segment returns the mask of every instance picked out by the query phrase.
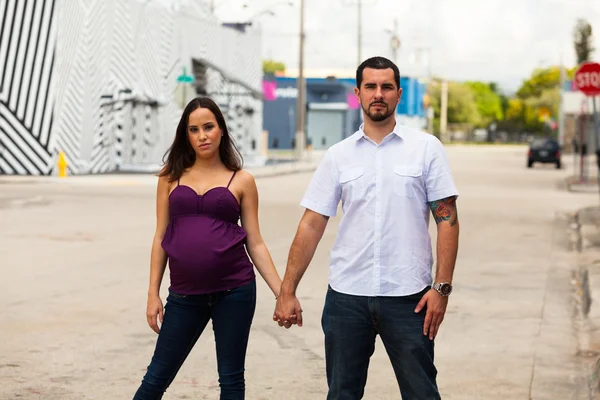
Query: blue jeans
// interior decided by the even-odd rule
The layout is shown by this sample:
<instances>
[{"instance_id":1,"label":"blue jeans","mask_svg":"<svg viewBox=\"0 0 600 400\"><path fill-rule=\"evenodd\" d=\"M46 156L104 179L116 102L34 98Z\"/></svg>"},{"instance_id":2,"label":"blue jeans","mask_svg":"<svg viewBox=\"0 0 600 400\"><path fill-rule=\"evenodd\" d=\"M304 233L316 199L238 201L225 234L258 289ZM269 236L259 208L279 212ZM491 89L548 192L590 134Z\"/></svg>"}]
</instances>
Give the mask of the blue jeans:
<instances>
[{"instance_id":1,"label":"blue jeans","mask_svg":"<svg viewBox=\"0 0 600 400\"><path fill-rule=\"evenodd\" d=\"M181 295L170 292L166 302L164 318L151 362L139 388L133 400L161 399L211 318L215 339L221 400L237 400L245 398L245 381L244 377L246 352L251 324L254 315L256 300L256 281L231 290L203 295Z\"/></svg>"},{"instance_id":2,"label":"blue jeans","mask_svg":"<svg viewBox=\"0 0 600 400\"><path fill-rule=\"evenodd\" d=\"M434 343L422 333L426 309L416 314L414 310L417 304L429 288L413 295L400 297L374 297L356 296L339 293L328 287L322 318L322 325L325 336L325 349L327 380L329 388L327 400L354 400L363 398L370 358L374 351L376 336L379 334L392 364L403 400L440 400L436 380L437 371L434 365Z\"/></svg>"}]
</instances>

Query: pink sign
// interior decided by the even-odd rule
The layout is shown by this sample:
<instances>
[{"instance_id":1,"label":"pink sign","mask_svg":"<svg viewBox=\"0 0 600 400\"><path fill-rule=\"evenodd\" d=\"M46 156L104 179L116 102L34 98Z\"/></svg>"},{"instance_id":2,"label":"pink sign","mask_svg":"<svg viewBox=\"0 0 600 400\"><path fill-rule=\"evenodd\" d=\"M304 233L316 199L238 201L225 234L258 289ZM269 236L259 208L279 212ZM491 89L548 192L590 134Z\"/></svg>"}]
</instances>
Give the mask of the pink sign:
<instances>
[{"instance_id":1,"label":"pink sign","mask_svg":"<svg viewBox=\"0 0 600 400\"><path fill-rule=\"evenodd\" d=\"M276 93L277 83L274 81L262 81L264 99L268 101L273 101L277 99Z\"/></svg>"},{"instance_id":2,"label":"pink sign","mask_svg":"<svg viewBox=\"0 0 600 400\"><path fill-rule=\"evenodd\" d=\"M360 104L355 94L353 93L347 93L347 97L346 100L348 105L350 109L358 109L360 108Z\"/></svg>"}]
</instances>

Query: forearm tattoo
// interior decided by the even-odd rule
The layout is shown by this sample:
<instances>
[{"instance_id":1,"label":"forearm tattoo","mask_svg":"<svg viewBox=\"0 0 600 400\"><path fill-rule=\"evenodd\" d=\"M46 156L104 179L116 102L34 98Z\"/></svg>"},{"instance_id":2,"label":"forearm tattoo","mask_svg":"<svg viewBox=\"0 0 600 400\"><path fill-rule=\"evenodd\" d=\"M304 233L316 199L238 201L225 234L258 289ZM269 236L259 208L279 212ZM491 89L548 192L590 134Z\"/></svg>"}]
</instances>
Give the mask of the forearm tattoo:
<instances>
[{"instance_id":1,"label":"forearm tattoo","mask_svg":"<svg viewBox=\"0 0 600 400\"><path fill-rule=\"evenodd\" d=\"M455 195L447 198L431 202L430 203L430 208L437 224L443 221L449 221L450 225L455 226L458 220L457 214L456 199Z\"/></svg>"}]
</instances>

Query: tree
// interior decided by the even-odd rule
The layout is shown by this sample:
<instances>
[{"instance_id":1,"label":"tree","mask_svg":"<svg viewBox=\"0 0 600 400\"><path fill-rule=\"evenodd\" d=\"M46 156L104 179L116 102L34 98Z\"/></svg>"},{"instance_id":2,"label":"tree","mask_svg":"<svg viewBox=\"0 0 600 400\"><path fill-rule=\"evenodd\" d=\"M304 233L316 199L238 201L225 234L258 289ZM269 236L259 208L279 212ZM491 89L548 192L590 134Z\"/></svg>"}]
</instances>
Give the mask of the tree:
<instances>
[{"instance_id":1,"label":"tree","mask_svg":"<svg viewBox=\"0 0 600 400\"><path fill-rule=\"evenodd\" d=\"M448 88L448 123L464 123L474 125L479 124L481 118L478 111L475 96L473 92L468 85L462 83L450 82Z\"/></svg>"},{"instance_id":2,"label":"tree","mask_svg":"<svg viewBox=\"0 0 600 400\"><path fill-rule=\"evenodd\" d=\"M506 113L506 120L517 120L523 118L524 114L524 103L521 99L517 98L513 98L508 100L508 105Z\"/></svg>"},{"instance_id":3,"label":"tree","mask_svg":"<svg viewBox=\"0 0 600 400\"><path fill-rule=\"evenodd\" d=\"M496 93L497 87L494 83L474 82L467 82L466 85L470 88L473 93L479 116L479 120L475 127L487 128L492 122L502 120L504 116L501 97Z\"/></svg>"},{"instance_id":4,"label":"tree","mask_svg":"<svg viewBox=\"0 0 600 400\"><path fill-rule=\"evenodd\" d=\"M539 69L534 70L530 78L526 79L518 90L515 98L509 101L506 116L510 126L515 129L523 129L533 132L543 132L545 128L545 118L557 120L560 100L560 67L549 67L551 68ZM576 68L566 70L568 77L572 79Z\"/></svg>"},{"instance_id":5,"label":"tree","mask_svg":"<svg viewBox=\"0 0 600 400\"><path fill-rule=\"evenodd\" d=\"M593 52L594 52L592 33L592 28L588 21L584 19L579 19L576 24L574 35L574 44L575 50L577 57L577 63L580 64L586 61L589 61Z\"/></svg>"},{"instance_id":6,"label":"tree","mask_svg":"<svg viewBox=\"0 0 600 400\"><path fill-rule=\"evenodd\" d=\"M477 106L474 93L469 86L463 83L448 82L448 91L447 118L448 124L465 124L473 126L479 126L481 118ZM431 85L429 91L431 94L431 105L434 110L434 130L439 132L440 124L440 113L441 85L439 81L434 81Z\"/></svg>"},{"instance_id":7,"label":"tree","mask_svg":"<svg viewBox=\"0 0 600 400\"><path fill-rule=\"evenodd\" d=\"M538 69L534 70L534 71L529 79L525 80L517 92L517 96L522 99L541 96L542 92L546 89L557 88L560 82L560 69L557 67L550 67L552 68Z\"/></svg>"},{"instance_id":8,"label":"tree","mask_svg":"<svg viewBox=\"0 0 600 400\"><path fill-rule=\"evenodd\" d=\"M266 59L268 60L263 60L263 73L266 74L274 74L278 72L285 72L286 67L284 63L277 61L275 61L270 59Z\"/></svg>"},{"instance_id":9,"label":"tree","mask_svg":"<svg viewBox=\"0 0 600 400\"><path fill-rule=\"evenodd\" d=\"M518 131L524 129L525 123L525 106L524 101L518 98L512 98L508 99L505 117L506 123L505 125L513 130Z\"/></svg>"}]
</instances>

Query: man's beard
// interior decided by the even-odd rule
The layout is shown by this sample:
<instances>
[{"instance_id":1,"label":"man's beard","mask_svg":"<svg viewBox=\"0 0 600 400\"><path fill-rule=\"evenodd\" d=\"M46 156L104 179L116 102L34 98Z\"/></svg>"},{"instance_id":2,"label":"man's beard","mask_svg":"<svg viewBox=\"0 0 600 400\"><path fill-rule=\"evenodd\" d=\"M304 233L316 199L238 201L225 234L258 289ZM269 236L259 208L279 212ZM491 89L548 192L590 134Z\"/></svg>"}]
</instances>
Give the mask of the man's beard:
<instances>
[{"instance_id":1,"label":"man's beard","mask_svg":"<svg viewBox=\"0 0 600 400\"><path fill-rule=\"evenodd\" d=\"M374 122L380 122L385 120L394 114L395 110L392 108L390 111L388 105L382 102L372 102L366 110L363 105L362 108L366 115ZM379 104L385 107L378 109L372 109L372 105L373 106Z\"/></svg>"}]
</instances>

